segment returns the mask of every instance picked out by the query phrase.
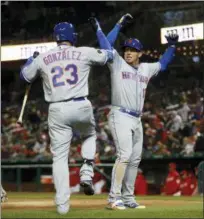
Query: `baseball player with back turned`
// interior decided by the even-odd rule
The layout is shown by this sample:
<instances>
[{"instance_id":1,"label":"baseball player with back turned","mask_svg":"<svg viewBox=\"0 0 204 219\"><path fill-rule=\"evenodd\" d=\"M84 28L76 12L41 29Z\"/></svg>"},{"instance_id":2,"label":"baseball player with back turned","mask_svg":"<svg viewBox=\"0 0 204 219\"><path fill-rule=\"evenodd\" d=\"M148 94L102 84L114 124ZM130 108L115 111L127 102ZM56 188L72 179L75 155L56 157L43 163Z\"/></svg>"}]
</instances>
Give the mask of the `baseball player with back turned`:
<instances>
[{"instance_id":1,"label":"baseball player with back turned","mask_svg":"<svg viewBox=\"0 0 204 219\"><path fill-rule=\"evenodd\" d=\"M134 192L134 186L139 164L141 160L143 141L143 131L141 119L145 96L145 92L149 81L151 77L157 75L159 71L163 71L166 70L168 64L172 61L175 51L175 45L178 40L178 35L170 35L166 37L169 46L159 61L154 63L140 63L139 59L142 55L142 49L143 47L141 43L138 39L132 38L126 40L123 45L124 57L121 57L115 49L114 54L113 62L109 62L108 65L111 73L112 99L112 108L109 114L109 125L114 141L116 148L116 154L117 158L112 171L112 179L110 191L108 199L108 209L118 209L123 210L127 208L145 208L145 206L140 205L135 201ZM108 35L107 37L112 47L120 30L133 17L129 14L125 14L119 21ZM92 25L96 31L99 24L95 18L95 22L92 22Z\"/></svg>"},{"instance_id":2,"label":"baseball player with back turned","mask_svg":"<svg viewBox=\"0 0 204 219\"><path fill-rule=\"evenodd\" d=\"M100 50L88 47L75 47L76 39L75 27L70 23L64 22L57 24L54 28L54 35L57 42L57 46L51 50L37 56L36 58L30 57L21 70L20 77L29 83L33 82L34 79L39 76L42 78L45 101L49 103L48 122L49 134L51 141L51 151L53 155L53 176L56 192L55 201L58 213L65 214L69 211L69 201L70 197L68 163L68 156L70 144L73 133L73 129L79 130L83 139L81 154L84 162L80 170L80 184L84 189L85 195L93 195L94 191L93 187L92 180L94 174L93 169L93 164L96 148L96 139L95 124L91 102L87 99L88 93L88 78L91 66L96 64L103 65L112 60L113 56L110 44L101 30L97 31L97 37L100 37L101 42L100 46L108 50Z\"/></svg>"}]
</instances>

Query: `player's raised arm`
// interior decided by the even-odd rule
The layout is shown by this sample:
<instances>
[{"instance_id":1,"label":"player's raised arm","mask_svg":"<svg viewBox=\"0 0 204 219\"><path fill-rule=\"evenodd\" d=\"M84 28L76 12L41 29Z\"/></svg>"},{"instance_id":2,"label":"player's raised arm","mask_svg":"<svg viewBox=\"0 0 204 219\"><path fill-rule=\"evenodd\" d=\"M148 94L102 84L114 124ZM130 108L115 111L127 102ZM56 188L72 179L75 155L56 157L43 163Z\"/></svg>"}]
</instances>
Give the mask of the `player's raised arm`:
<instances>
[{"instance_id":1,"label":"player's raised arm","mask_svg":"<svg viewBox=\"0 0 204 219\"><path fill-rule=\"evenodd\" d=\"M160 60L159 61L161 65L161 71L165 71L166 70L169 63L173 60L175 53L176 48L176 44L178 41L179 36L176 34L171 34L167 36L165 36L168 42L168 47L164 54L162 56Z\"/></svg>"},{"instance_id":2,"label":"player's raised arm","mask_svg":"<svg viewBox=\"0 0 204 219\"><path fill-rule=\"evenodd\" d=\"M21 69L20 73L20 77L21 79L26 81L26 82L30 83L36 78L38 71L39 68L37 63L36 58L39 54L39 52L34 52L33 56L29 57L25 64L24 65Z\"/></svg>"},{"instance_id":3,"label":"player's raised arm","mask_svg":"<svg viewBox=\"0 0 204 219\"><path fill-rule=\"evenodd\" d=\"M108 33L107 38L111 45L113 47L116 40L120 31L126 24L130 23L133 18L131 14L127 13L128 14L123 15L120 19L116 24L112 30Z\"/></svg>"},{"instance_id":4,"label":"player's raised arm","mask_svg":"<svg viewBox=\"0 0 204 219\"><path fill-rule=\"evenodd\" d=\"M113 53L112 48L109 42L103 32L101 28L99 23L96 18L92 17L90 19L89 17L89 22L90 22L94 30L95 31L96 31L97 38L101 49L103 49L107 51L107 56L108 60L106 61L112 61L113 59Z\"/></svg>"}]
</instances>

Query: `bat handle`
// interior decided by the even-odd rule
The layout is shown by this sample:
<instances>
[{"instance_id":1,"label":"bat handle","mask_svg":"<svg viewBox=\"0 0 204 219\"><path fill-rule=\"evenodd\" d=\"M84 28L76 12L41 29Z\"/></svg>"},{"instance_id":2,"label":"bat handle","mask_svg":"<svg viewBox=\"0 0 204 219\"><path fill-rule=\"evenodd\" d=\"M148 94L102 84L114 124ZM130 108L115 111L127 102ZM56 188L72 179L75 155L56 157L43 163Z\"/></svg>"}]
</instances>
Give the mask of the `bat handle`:
<instances>
[{"instance_id":1,"label":"bat handle","mask_svg":"<svg viewBox=\"0 0 204 219\"><path fill-rule=\"evenodd\" d=\"M21 126L23 125L22 119L22 115L21 118L20 116L16 123Z\"/></svg>"}]
</instances>

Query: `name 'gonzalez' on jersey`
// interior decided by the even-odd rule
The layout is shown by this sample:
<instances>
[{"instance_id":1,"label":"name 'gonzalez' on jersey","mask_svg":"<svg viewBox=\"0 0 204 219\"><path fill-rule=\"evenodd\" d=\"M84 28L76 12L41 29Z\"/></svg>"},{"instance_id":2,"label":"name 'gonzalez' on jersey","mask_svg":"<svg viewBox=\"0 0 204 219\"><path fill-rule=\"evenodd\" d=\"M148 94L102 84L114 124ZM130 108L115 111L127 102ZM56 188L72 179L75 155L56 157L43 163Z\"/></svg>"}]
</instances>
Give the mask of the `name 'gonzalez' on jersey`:
<instances>
[{"instance_id":1,"label":"name 'gonzalez' on jersey","mask_svg":"<svg viewBox=\"0 0 204 219\"><path fill-rule=\"evenodd\" d=\"M107 63L111 73L112 93L112 105L127 108L125 109L133 110L139 113L142 113L144 102L146 90L149 81L151 77L155 75L159 72L161 67L159 62L151 63L139 63L138 68L134 68L128 64L126 62L118 53L115 49L114 52L114 59L112 63Z\"/></svg>"},{"instance_id":2,"label":"name 'gonzalez' on jersey","mask_svg":"<svg viewBox=\"0 0 204 219\"><path fill-rule=\"evenodd\" d=\"M70 99L71 98L83 97L88 96L88 78L91 66L96 63L103 65L107 62L107 54L105 50L98 50L88 47L78 47L63 45L61 45L45 53L41 54L30 64L29 69L25 67L23 71L24 72L23 76L28 82L32 82L39 73L43 80L43 86L45 98L46 102L56 102Z\"/></svg>"}]
</instances>

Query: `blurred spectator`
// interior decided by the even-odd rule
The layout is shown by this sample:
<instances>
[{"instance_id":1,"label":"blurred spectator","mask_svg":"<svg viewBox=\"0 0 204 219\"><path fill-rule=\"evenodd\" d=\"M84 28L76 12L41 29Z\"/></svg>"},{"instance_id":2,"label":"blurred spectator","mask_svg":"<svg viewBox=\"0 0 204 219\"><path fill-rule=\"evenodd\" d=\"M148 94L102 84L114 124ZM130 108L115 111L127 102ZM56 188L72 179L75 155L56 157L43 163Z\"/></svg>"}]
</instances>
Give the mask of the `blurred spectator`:
<instances>
[{"instance_id":1,"label":"blurred spectator","mask_svg":"<svg viewBox=\"0 0 204 219\"><path fill-rule=\"evenodd\" d=\"M33 147L33 151L36 153L43 153L45 151L47 143L47 136L44 134L39 134L41 135L37 136L37 139Z\"/></svg>"},{"instance_id":2,"label":"blurred spectator","mask_svg":"<svg viewBox=\"0 0 204 219\"><path fill-rule=\"evenodd\" d=\"M194 175L193 171L189 171L189 176L191 179L191 188L193 191L192 190L192 195L197 195L198 191L198 181L196 175L196 167L195 169L195 173Z\"/></svg>"},{"instance_id":3,"label":"blurred spectator","mask_svg":"<svg viewBox=\"0 0 204 219\"><path fill-rule=\"evenodd\" d=\"M181 128L182 130L183 126L182 119L180 115L178 115L176 111L173 111L171 114L171 119L167 124L167 128L169 125L169 130L172 132L178 132Z\"/></svg>"},{"instance_id":4,"label":"blurred spectator","mask_svg":"<svg viewBox=\"0 0 204 219\"><path fill-rule=\"evenodd\" d=\"M181 184L180 176L176 169L176 164L174 163L170 163L169 166L169 171L167 176L163 187L162 190L161 194L164 195L168 195L179 196L180 194L180 182Z\"/></svg>"},{"instance_id":5,"label":"blurred spectator","mask_svg":"<svg viewBox=\"0 0 204 219\"><path fill-rule=\"evenodd\" d=\"M184 102L183 101L182 106L178 111L179 116L180 115L182 120L184 123L188 122L189 115L190 109L187 103L188 102Z\"/></svg>"},{"instance_id":6,"label":"blurred spectator","mask_svg":"<svg viewBox=\"0 0 204 219\"><path fill-rule=\"evenodd\" d=\"M104 169L99 167L99 170L94 172L93 182L95 193L96 194L100 194L104 192L105 191L106 179L103 175L102 173L104 173ZM99 164L101 163L100 158L98 153L96 153L95 158L95 164Z\"/></svg>"},{"instance_id":7,"label":"blurred spectator","mask_svg":"<svg viewBox=\"0 0 204 219\"><path fill-rule=\"evenodd\" d=\"M137 195L147 195L148 193L148 185L144 175L143 176L143 172L139 167L138 172L135 183L135 187L134 194Z\"/></svg>"},{"instance_id":8,"label":"blurred spectator","mask_svg":"<svg viewBox=\"0 0 204 219\"><path fill-rule=\"evenodd\" d=\"M95 171L94 173L93 182L95 193L96 194L100 194L104 191L104 187L106 183L106 178L99 172ZM103 172L104 171L103 169L99 169Z\"/></svg>"},{"instance_id":9,"label":"blurred spectator","mask_svg":"<svg viewBox=\"0 0 204 219\"><path fill-rule=\"evenodd\" d=\"M186 155L193 155L194 153L195 140L196 140L194 136L190 136L192 137L185 137L183 140L183 148L184 148L181 152L181 154Z\"/></svg>"},{"instance_id":10,"label":"blurred spectator","mask_svg":"<svg viewBox=\"0 0 204 219\"><path fill-rule=\"evenodd\" d=\"M51 158L51 154L49 150L49 142L48 135L44 133L40 133L38 137L37 135L37 139L33 147L33 151L34 151L36 155L32 160L32 161L36 162L40 160L45 160L49 158Z\"/></svg>"},{"instance_id":11,"label":"blurred spectator","mask_svg":"<svg viewBox=\"0 0 204 219\"><path fill-rule=\"evenodd\" d=\"M180 173L181 175L181 182L180 187L181 195L187 196L191 196L194 192L197 187L197 180L195 180L195 176L191 173L187 172L189 171L184 170Z\"/></svg>"},{"instance_id":12,"label":"blurred spectator","mask_svg":"<svg viewBox=\"0 0 204 219\"><path fill-rule=\"evenodd\" d=\"M199 130L200 128L197 140L195 144L195 152L200 152L200 153L204 152L204 119L203 119L200 121Z\"/></svg>"},{"instance_id":13,"label":"blurred spectator","mask_svg":"<svg viewBox=\"0 0 204 219\"><path fill-rule=\"evenodd\" d=\"M69 167L69 173L70 183L70 187L71 193L76 193L80 192L80 167L76 166L77 167ZM75 164L76 162L74 158L71 158L69 162L71 163L69 164Z\"/></svg>"}]
</instances>

